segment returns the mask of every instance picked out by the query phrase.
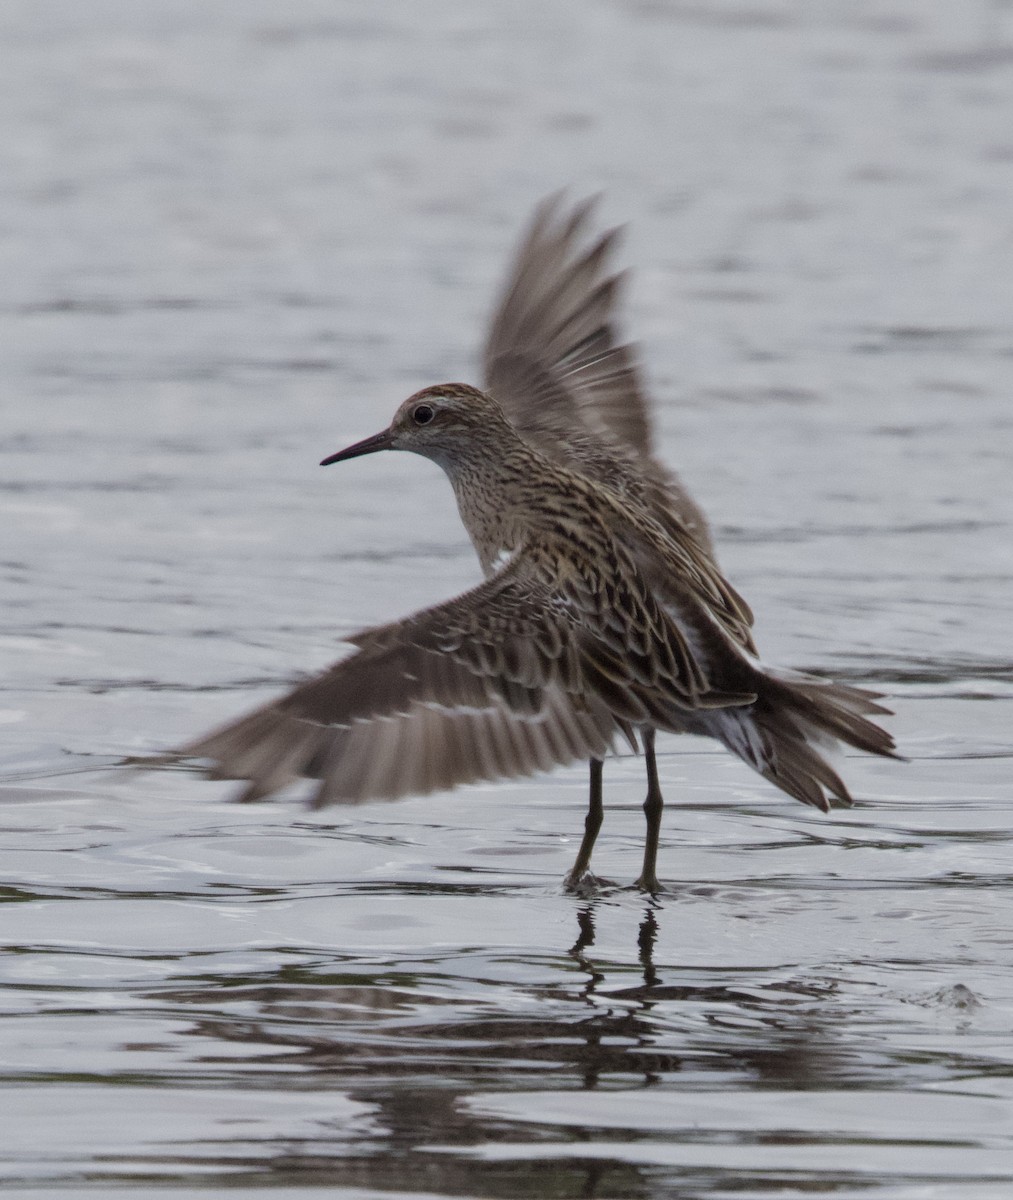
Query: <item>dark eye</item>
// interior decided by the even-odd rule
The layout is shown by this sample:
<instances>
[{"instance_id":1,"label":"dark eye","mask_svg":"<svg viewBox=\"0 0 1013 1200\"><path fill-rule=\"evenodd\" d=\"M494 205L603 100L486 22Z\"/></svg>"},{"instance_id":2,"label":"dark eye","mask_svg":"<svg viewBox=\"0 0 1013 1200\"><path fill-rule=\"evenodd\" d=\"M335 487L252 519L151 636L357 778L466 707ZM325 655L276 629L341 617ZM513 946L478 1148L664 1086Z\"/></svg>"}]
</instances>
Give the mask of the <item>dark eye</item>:
<instances>
[{"instance_id":1,"label":"dark eye","mask_svg":"<svg viewBox=\"0 0 1013 1200\"><path fill-rule=\"evenodd\" d=\"M414 409L413 418L416 424L423 425L427 424L433 420L435 413L433 407L427 404L420 404Z\"/></svg>"}]
</instances>

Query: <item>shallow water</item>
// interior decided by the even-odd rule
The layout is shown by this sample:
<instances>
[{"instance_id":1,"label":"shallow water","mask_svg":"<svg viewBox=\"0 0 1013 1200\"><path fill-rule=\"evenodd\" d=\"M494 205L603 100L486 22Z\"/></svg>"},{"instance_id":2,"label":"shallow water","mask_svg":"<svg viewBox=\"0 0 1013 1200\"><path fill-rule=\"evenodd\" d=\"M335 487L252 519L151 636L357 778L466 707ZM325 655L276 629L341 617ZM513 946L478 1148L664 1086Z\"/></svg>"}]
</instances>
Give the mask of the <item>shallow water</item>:
<instances>
[{"instance_id":1,"label":"shallow water","mask_svg":"<svg viewBox=\"0 0 1013 1200\"><path fill-rule=\"evenodd\" d=\"M1013 990L1011 821L1013 550L1011 358L1013 15L999 4L873 3L806 7L779 2L430 4L27 2L1 9L0 350L6 373L0 442L3 514L0 741L0 1184L6 1194L254 1192L364 1196L1007 1197L1013 1176ZM380 427L408 391L439 378L470 377L485 315L519 228L537 198L567 182L576 194L604 188L603 220L629 220L630 314L658 401L659 442L713 517L725 569L754 605L766 657L883 688L907 764L848 758L857 807L825 817L792 803L705 741L663 742L665 896L650 903L630 889L642 845L642 763L629 756L610 762L597 868L614 885L577 899L559 888L579 841L586 785L584 771L309 816L296 796L244 809L186 770L139 775L97 770L121 756L160 750L237 713L339 654L342 633L450 594L478 577L445 481L431 464L394 454L319 472L318 458Z\"/></svg>"}]
</instances>

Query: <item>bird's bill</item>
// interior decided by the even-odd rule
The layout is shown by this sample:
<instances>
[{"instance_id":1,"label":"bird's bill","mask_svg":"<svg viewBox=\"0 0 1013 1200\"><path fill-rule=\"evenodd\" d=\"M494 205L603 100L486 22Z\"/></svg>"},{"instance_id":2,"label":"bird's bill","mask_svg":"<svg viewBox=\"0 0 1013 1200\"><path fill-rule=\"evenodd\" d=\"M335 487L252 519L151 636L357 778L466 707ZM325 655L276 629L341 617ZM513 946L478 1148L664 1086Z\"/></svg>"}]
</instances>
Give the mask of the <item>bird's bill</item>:
<instances>
[{"instance_id":1,"label":"bird's bill","mask_svg":"<svg viewBox=\"0 0 1013 1200\"><path fill-rule=\"evenodd\" d=\"M385 430L333 454L321 461L320 465L328 465L360 456L392 448L390 430Z\"/></svg>"}]
</instances>

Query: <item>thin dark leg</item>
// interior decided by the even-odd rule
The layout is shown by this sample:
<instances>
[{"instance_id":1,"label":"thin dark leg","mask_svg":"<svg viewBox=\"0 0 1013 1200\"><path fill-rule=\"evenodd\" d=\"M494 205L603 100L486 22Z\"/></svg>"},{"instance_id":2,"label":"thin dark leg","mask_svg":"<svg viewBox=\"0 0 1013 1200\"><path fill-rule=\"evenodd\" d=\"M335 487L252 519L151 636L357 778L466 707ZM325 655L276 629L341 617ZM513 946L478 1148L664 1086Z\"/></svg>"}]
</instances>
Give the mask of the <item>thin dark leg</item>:
<instances>
[{"instance_id":1,"label":"thin dark leg","mask_svg":"<svg viewBox=\"0 0 1013 1200\"><path fill-rule=\"evenodd\" d=\"M589 764L590 770L589 804L585 822L585 831L575 863L565 881L565 887L569 890L575 889L588 871L595 841L603 821L602 779L603 773L603 761L592 757Z\"/></svg>"},{"instance_id":2,"label":"thin dark leg","mask_svg":"<svg viewBox=\"0 0 1013 1200\"><path fill-rule=\"evenodd\" d=\"M642 890L653 894L662 891L655 872L663 807L663 800L658 777L654 743L655 737L653 730L644 730L641 735L644 748L648 781L648 791L643 807L647 823L643 868L636 885Z\"/></svg>"}]
</instances>

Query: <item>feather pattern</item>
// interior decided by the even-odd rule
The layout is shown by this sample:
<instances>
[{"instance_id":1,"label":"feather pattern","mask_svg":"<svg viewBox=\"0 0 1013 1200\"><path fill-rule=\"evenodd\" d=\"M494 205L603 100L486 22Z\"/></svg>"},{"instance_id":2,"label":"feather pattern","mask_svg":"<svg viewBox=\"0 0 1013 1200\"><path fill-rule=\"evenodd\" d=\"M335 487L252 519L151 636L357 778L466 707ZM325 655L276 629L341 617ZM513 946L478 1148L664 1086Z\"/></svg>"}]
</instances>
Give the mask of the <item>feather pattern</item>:
<instances>
[{"instance_id":1,"label":"feather pattern","mask_svg":"<svg viewBox=\"0 0 1013 1200\"><path fill-rule=\"evenodd\" d=\"M699 733L716 739L787 794L825 811L833 800L851 802L847 787L824 756L826 746L841 742L878 755L893 755L892 738L870 718L887 713L871 692L765 666L755 657L751 611L716 565L705 520L680 483L653 456L649 416L631 348L616 333L615 309L620 277L608 272L616 231L583 245L590 205L564 212L555 198L540 207L523 243L490 330L485 353L487 392L461 383L426 388L402 403L388 429L325 460L327 464L390 448L425 455L445 470L487 578L457 598L352 637L352 654L273 702L183 747L180 754L211 760L216 777L248 780L242 799L258 799L303 776L317 781L315 806L383 799L529 773L585 758L598 764L619 736L636 748L639 733L648 759L648 846L640 885L652 891L661 806L653 744L655 730ZM597 826L591 822L570 881L586 870Z\"/></svg>"},{"instance_id":2,"label":"feather pattern","mask_svg":"<svg viewBox=\"0 0 1013 1200\"><path fill-rule=\"evenodd\" d=\"M689 531L708 554L714 551L706 518L676 475L654 457L650 412L641 381L635 349L620 338L617 311L625 276L609 267L621 231L612 229L583 249L594 202L583 202L567 213L558 194L540 204L517 253L490 327L483 355L485 388L500 404L513 426L548 456L612 488L627 501L644 505L665 528ZM752 623L752 614L739 598L746 627Z\"/></svg>"}]
</instances>

